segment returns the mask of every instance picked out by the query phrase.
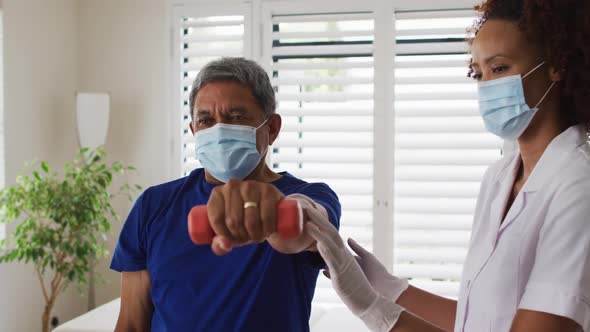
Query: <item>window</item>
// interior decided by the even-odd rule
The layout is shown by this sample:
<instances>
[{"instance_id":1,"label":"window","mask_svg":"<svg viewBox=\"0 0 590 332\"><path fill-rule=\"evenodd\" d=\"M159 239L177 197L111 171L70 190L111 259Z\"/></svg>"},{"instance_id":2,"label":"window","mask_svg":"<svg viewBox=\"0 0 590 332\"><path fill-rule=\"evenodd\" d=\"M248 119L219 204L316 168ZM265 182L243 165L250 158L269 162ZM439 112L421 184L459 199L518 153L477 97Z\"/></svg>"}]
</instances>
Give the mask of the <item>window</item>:
<instances>
[{"instance_id":1,"label":"window","mask_svg":"<svg viewBox=\"0 0 590 332\"><path fill-rule=\"evenodd\" d=\"M372 242L373 174L374 143L373 130L373 85L374 62L373 55L374 21L371 13L356 12L338 14L324 13L293 15L273 14L269 23L273 26L264 28L272 31L272 40L266 41L273 46L270 50L272 79L279 103L278 112L283 117L283 126L278 140L274 145L271 160L273 169L279 171L286 170L296 176L311 182L327 182L338 194L342 205L341 234L345 237L355 237L362 245L370 247ZM340 303L327 278L320 278L314 299L318 303L333 305Z\"/></svg>"},{"instance_id":2,"label":"window","mask_svg":"<svg viewBox=\"0 0 590 332\"><path fill-rule=\"evenodd\" d=\"M184 130L188 120L188 91L200 65L212 58L223 55L243 55L259 62L269 72L279 103L277 111L283 117L283 128L268 160L275 171L287 171L308 181L327 182L338 194L342 203L341 233L343 237L352 237L373 251L397 276L410 278L412 284L450 298L458 296L458 284L467 247L479 184L487 166L500 157L501 141L485 131L477 109L476 84L466 77L468 57L465 37L475 15L468 0L460 2L464 9L457 9L457 1L401 2L402 8L387 0L361 2L345 1L261 1L247 6L227 8L203 6L192 12L190 7L175 8L175 78ZM182 148L174 167L179 170L174 176L185 174L199 165L194 159L192 136L178 128L177 145ZM326 279L320 277L313 305L327 308L342 305ZM209 32L196 32L202 25L207 25ZM232 32L220 33L233 26Z\"/></svg>"},{"instance_id":3,"label":"window","mask_svg":"<svg viewBox=\"0 0 590 332\"><path fill-rule=\"evenodd\" d=\"M456 11L438 11L402 12L396 13L395 103L395 158L393 187L394 191L394 270L398 276L411 278L413 285L447 297L457 297L459 281L470 235L471 225L480 183L487 166L500 157L501 140L486 132L478 111L476 84L465 75L468 61L466 38L466 27L471 25L475 15L471 10Z\"/></svg>"}]
</instances>

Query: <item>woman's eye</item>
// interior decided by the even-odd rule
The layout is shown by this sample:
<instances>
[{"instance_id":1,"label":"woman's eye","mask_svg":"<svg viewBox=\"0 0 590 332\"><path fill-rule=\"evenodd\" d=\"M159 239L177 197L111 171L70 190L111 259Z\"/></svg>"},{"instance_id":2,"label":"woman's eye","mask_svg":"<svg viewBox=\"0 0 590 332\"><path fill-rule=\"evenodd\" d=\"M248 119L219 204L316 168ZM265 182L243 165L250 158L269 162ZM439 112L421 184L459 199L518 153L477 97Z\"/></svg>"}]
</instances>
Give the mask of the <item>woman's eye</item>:
<instances>
[{"instance_id":1,"label":"woman's eye","mask_svg":"<svg viewBox=\"0 0 590 332\"><path fill-rule=\"evenodd\" d=\"M481 80L482 76L482 74L480 73L473 73L471 76L471 78L478 81Z\"/></svg>"},{"instance_id":2,"label":"woman's eye","mask_svg":"<svg viewBox=\"0 0 590 332\"><path fill-rule=\"evenodd\" d=\"M508 67L506 66L497 66L492 69L493 73L500 73L508 69Z\"/></svg>"}]
</instances>

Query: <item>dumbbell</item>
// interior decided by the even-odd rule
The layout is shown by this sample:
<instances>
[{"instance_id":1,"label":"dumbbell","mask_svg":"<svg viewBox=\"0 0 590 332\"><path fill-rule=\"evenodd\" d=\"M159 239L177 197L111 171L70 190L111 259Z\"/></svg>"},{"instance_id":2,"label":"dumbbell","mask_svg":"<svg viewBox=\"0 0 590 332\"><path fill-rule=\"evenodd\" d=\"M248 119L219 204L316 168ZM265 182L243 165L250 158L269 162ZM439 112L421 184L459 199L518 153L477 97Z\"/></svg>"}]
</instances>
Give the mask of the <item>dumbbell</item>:
<instances>
[{"instance_id":1,"label":"dumbbell","mask_svg":"<svg viewBox=\"0 0 590 332\"><path fill-rule=\"evenodd\" d=\"M302 233L303 225L302 210L297 200L284 199L277 205L277 213L276 228L278 235L282 238L289 239L298 237ZM210 244L214 238L215 234L209 222L206 205L193 206L188 215L188 229L190 237L193 243L198 244Z\"/></svg>"}]
</instances>

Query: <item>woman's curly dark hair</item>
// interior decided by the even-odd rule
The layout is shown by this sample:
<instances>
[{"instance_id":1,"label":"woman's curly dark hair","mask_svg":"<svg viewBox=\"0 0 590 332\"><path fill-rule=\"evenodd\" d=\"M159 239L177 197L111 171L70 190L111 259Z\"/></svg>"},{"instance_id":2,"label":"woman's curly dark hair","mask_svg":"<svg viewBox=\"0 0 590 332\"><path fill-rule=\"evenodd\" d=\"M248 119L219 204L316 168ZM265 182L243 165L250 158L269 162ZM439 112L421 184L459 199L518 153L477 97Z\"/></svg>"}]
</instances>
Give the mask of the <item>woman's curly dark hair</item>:
<instances>
[{"instance_id":1,"label":"woman's curly dark hair","mask_svg":"<svg viewBox=\"0 0 590 332\"><path fill-rule=\"evenodd\" d=\"M530 41L537 45L544 54L545 61L552 66L560 70L562 77L559 85L561 107L571 124L583 124L590 129L590 0L488 0L474 8L482 14L472 29L476 33L488 19L502 19L516 23Z\"/></svg>"}]
</instances>

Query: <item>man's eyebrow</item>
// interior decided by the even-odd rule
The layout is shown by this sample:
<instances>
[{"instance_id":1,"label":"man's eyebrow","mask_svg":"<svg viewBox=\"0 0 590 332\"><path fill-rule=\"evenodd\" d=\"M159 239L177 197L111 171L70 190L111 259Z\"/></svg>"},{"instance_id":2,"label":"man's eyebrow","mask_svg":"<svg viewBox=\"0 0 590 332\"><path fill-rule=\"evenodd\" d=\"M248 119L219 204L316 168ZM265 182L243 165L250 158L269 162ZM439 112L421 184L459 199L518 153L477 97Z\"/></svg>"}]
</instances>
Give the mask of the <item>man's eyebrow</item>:
<instances>
[{"instance_id":1,"label":"man's eyebrow","mask_svg":"<svg viewBox=\"0 0 590 332\"><path fill-rule=\"evenodd\" d=\"M198 110L197 113L197 115L203 116L210 115L210 111L206 110Z\"/></svg>"},{"instance_id":2,"label":"man's eyebrow","mask_svg":"<svg viewBox=\"0 0 590 332\"><path fill-rule=\"evenodd\" d=\"M247 113L247 109L245 107L241 106L230 107L229 112L230 114L234 114L238 113L239 114L243 114Z\"/></svg>"}]
</instances>

